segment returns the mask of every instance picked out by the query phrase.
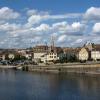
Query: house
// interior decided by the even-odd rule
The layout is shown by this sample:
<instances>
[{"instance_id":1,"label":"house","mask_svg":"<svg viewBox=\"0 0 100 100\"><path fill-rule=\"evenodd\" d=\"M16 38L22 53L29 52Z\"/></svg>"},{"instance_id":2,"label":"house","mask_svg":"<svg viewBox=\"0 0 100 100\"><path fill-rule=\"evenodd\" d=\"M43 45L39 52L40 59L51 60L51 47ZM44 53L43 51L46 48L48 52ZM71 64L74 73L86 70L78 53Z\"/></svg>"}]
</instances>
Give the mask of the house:
<instances>
[{"instance_id":1,"label":"house","mask_svg":"<svg viewBox=\"0 0 100 100\"><path fill-rule=\"evenodd\" d=\"M41 60L41 57L45 55L46 53L47 55L48 46L44 45L37 45L39 46L35 46L33 49L33 61L38 62L42 61Z\"/></svg>"},{"instance_id":2,"label":"house","mask_svg":"<svg viewBox=\"0 0 100 100\"><path fill-rule=\"evenodd\" d=\"M34 54L34 59L41 59L42 56L46 54L46 52L37 52L35 53Z\"/></svg>"},{"instance_id":3,"label":"house","mask_svg":"<svg viewBox=\"0 0 100 100\"><path fill-rule=\"evenodd\" d=\"M0 54L0 60L5 60L5 54Z\"/></svg>"},{"instance_id":4,"label":"house","mask_svg":"<svg viewBox=\"0 0 100 100\"><path fill-rule=\"evenodd\" d=\"M93 50L91 52L91 59L95 61L100 60L100 45L98 44L97 44L93 46Z\"/></svg>"},{"instance_id":5,"label":"house","mask_svg":"<svg viewBox=\"0 0 100 100\"><path fill-rule=\"evenodd\" d=\"M77 56L79 61L87 61L89 58L89 52L87 48L83 47L79 50L78 55L79 56Z\"/></svg>"},{"instance_id":6,"label":"house","mask_svg":"<svg viewBox=\"0 0 100 100\"><path fill-rule=\"evenodd\" d=\"M42 57L41 55L41 61L45 63L48 62L54 62L60 59L59 58L57 55L57 53L52 52L48 52L48 53L43 55Z\"/></svg>"},{"instance_id":7,"label":"house","mask_svg":"<svg viewBox=\"0 0 100 100\"><path fill-rule=\"evenodd\" d=\"M95 61L100 60L100 51L96 50L92 50L94 51L91 51L91 59Z\"/></svg>"},{"instance_id":8,"label":"house","mask_svg":"<svg viewBox=\"0 0 100 100\"><path fill-rule=\"evenodd\" d=\"M51 62L59 60L58 59L58 53L62 52L62 48L61 47L57 47L51 46L49 47L45 45L40 45L38 46L37 46L33 48L34 56L34 61L37 62L35 61L40 61L45 63L46 62Z\"/></svg>"},{"instance_id":9,"label":"house","mask_svg":"<svg viewBox=\"0 0 100 100\"><path fill-rule=\"evenodd\" d=\"M15 58L15 54L11 53L9 53L8 56L9 59L14 59Z\"/></svg>"},{"instance_id":10,"label":"house","mask_svg":"<svg viewBox=\"0 0 100 100\"><path fill-rule=\"evenodd\" d=\"M33 52L37 53L42 52L46 52L48 50L48 46L44 45L38 45L33 48Z\"/></svg>"},{"instance_id":11,"label":"house","mask_svg":"<svg viewBox=\"0 0 100 100\"><path fill-rule=\"evenodd\" d=\"M60 62L73 62L77 61L77 54L80 48L74 48L68 47L64 47L63 49L63 53L61 53L59 54L59 58Z\"/></svg>"}]
</instances>

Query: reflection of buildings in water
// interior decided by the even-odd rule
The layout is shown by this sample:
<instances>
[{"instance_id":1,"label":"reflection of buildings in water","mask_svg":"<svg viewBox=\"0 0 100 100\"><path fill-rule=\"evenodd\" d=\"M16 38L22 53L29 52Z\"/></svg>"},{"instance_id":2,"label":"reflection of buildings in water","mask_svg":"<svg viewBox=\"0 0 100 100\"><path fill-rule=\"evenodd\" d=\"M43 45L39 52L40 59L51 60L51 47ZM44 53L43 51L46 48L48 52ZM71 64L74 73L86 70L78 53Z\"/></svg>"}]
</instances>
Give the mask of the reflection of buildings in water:
<instances>
[{"instance_id":1,"label":"reflection of buildings in water","mask_svg":"<svg viewBox=\"0 0 100 100\"><path fill-rule=\"evenodd\" d=\"M16 80L16 72L12 70L8 69L0 69L0 76L3 78L9 77L9 80Z\"/></svg>"},{"instance_id":2,"label":"reflection of buildings in water","mask_svg":"<svg viewBox=\"0 0 100 100\"><path fill-rule=\"evenodd\" d=\"M46 96L47 97L51 99L51 100L55 99L53 100L57 100L57 95L59 95L59 85L60 87L59 83L60 85L59 75L55 74L47 74L41 73L43 74L36 74L34 77L32 90L36 92L34 93L38 93L36 94L35 94L37 98L42 97L44 97L40 99L42 99L45 98L46 100Z\"/></svg>"},{"instance_id":3,"label":"reflection of buildings in water","mask_svg":"<svg viewBox=\"0 0 100 100\"><path fill-rule=\"evenodd\" d=\"M79 85L79 88L80 92L85 93L87 93L89 91L93 92L95 95L97 92L98 88L100 84L100 80L98 76L98 78L94 78L90 76L91 77L81 77L81 78L77 80Z\"/></svg>"}]
</instances>

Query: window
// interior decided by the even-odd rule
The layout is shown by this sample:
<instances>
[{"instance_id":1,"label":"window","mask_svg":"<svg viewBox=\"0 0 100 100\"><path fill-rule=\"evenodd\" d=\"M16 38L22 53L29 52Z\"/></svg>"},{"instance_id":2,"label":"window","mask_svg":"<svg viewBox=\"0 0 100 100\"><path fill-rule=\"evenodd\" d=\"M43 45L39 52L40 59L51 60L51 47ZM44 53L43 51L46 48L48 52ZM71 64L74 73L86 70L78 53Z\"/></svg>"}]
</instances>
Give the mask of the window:
<instances>
[{"instance_id":1,"label":"window","mask_svg":"<svg viewBox=\"0 0 100 100\"><path fill-rule=\"evenodd\" d=\"M53 57L56 58L56 56Z\"/></svg>"}]
</instances>

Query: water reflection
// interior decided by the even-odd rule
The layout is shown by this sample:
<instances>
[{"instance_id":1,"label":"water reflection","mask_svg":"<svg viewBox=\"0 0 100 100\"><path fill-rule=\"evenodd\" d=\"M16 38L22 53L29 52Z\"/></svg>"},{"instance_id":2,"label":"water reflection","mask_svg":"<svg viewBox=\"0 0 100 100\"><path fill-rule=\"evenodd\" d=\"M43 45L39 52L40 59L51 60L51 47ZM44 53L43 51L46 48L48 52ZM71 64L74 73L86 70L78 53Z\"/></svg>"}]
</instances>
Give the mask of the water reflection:
<instances>
[{"instance_id":1,"label":"water reflection","mask_svg":"<svg viewBox=\"0 0 100 100\"><path fill-rule=\"evenodd\" d=\"M0 100L100 100L100 80L99 76L97 77L83 76L77 75L59 74L55 74L37 73L23 72L19 71L9 70L0 70Z\"/></svg>"}]
</instances>

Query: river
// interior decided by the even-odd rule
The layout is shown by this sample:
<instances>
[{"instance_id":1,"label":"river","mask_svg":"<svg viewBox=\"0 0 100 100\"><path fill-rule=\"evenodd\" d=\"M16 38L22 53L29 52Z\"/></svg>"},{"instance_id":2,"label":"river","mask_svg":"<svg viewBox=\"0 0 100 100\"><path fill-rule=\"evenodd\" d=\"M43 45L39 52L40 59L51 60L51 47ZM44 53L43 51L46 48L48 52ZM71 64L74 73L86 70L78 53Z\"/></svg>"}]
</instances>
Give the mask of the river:
<instances>
[{"instance_id":1,"label":"river","mask_svg":"<svg viewBox=\"0 0 100 100\"><path fill-rule=\"evenodd\" d=\"M6 70L1 69L3 70L0 70L0 100L100 100L100 76L93 77L93 76L78 75L66 74L55 74L39 73L35 73L19 71L10 70L4 69Z\"/></svg>"}]
</instances>

